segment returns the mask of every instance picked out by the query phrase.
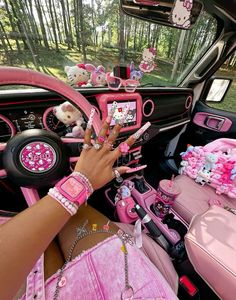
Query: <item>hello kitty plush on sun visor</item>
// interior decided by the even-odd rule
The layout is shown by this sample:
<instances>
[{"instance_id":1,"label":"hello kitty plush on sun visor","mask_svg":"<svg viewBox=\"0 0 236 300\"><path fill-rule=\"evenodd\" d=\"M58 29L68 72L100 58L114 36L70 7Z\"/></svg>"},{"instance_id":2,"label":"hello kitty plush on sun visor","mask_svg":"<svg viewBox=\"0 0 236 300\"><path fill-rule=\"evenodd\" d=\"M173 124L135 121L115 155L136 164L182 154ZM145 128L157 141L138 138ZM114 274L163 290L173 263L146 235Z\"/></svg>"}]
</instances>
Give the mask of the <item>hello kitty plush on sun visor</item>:
<instances>
[{"instance_id":1,"label":"hello kitty plush on sun visor","mask_svg":"<svg viewBox=\"0 0 236 300\"><path fill-rule=\"evenodd\" d=\"M84 119L81 112L74 106L69 102L67 101L58 106L54 107L53 112L57 119L66 125L74 125L74 126L71 133L67 133L66 136L70 137L83 138L84 136L84 130L81 125L84 123Z\"/></svg>"},{"instance_id":2,"label":"hello kitty plush on sun visor","mask_svg":"<svg viewBox=\"0 0 236 300\"><path fill-rule=\"evenodd\" d=\"M176 26L182 28L189 28L191 24L190 20L191 18L191 12L193 5L193 0L176 0L175 4L171 12L170 16L170 20L174 26Z\"/></svg>"}]
</instances>

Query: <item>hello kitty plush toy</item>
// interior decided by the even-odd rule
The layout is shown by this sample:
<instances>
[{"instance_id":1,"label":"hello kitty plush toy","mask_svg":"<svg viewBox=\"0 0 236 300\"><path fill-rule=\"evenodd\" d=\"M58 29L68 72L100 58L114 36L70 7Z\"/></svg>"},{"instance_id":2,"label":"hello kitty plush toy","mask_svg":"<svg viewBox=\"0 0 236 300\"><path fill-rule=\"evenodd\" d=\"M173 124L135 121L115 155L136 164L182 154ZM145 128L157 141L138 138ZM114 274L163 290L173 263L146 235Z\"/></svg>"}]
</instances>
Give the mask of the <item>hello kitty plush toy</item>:
<instances>
[{"instance_id":1,"label":"hello kitty plush toy","mask_svg":"<svg viewBox=\"0 0 236 300\"><path fill-rule=\"evenodd\" d=\"M191 12L193 5L193 0L176 0L175 4L171 12L170 16L170 20L174 26L180 27L183 28L189 28L191 24L190 20L191 16Z\"/></svg>"},{"instance_id":2,"label":"hello kitty plush toy","mask_svg":"<svg viewBox=\"0 0 236 300\"><path fill-rule=\"evenodd\" d=\"M84 130L81 125L84 123L84 119L81 112L74 106L69 102L67 101L58 106L54 107L53 112L57 119L66 125L75 125L72 129L72 133L67 133L66 136L70 137L83 138L84 136Z\"/></svg>"},{"instance_id":3,"label":"hello kitty plush toy","mask_svg":"<svg viewBox=\"0 0 236 300\"><path fill-rule=\"evenodd\" d=\"M87 85L90 75L89 70L91 65L89 64L78 64L75 66L71 66L73 67L67 66L66 65L64 69L67 75L68 80L71 85L82 87Z\"/></svg>"},{"instance_id":4,"label":"hello kitty plush toy","mask_svg":"<svg viewBox=\"0 0 236 300\"><path fill-rule=\"evenodd\" d=\"M87 70L91 73L89 82L90 82L92 86L98 87L101 86L105 86L107 84L106 79L106 77L105 68L101 65L96 68L96 67L90 64L87 65Z\"/></svg>"},{"instance_id":5,"label":"hello kitty plush toy","mask_svg":"<svg viewBox=\"0 0 236 300\"><path fill-rule=\"evenodd\" d=\"M154 62L155 57L157 53L156 49L154 48L148 48L144 49L142 57L143 57L143 59L140 64L139 67L139 68L142 72L147 73L152 72L156 66L156 64Z\"/></svg>"}]
</instances>

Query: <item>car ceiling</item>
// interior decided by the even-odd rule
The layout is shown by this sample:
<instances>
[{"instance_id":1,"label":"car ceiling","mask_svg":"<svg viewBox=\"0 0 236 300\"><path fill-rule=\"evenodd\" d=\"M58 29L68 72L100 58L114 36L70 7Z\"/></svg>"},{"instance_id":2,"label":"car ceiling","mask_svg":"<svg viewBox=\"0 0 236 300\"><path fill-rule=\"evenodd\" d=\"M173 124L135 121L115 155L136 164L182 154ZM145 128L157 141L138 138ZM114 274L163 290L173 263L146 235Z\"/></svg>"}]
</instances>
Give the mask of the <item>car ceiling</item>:
<instances>
[{"instance_id":1,"label":"car ceiling","mask_svg":"<svg viewBox=\"0 0 236 300\"><path fill-rule=\"evenodd\" d=\"M236 0L203 0L204 4L207 10L210 12L214 11L216 14L222 17L222 12L227 18L227 15L230 16L231 21L232 21L236 22Z\"/></svg>"}]
</instances>

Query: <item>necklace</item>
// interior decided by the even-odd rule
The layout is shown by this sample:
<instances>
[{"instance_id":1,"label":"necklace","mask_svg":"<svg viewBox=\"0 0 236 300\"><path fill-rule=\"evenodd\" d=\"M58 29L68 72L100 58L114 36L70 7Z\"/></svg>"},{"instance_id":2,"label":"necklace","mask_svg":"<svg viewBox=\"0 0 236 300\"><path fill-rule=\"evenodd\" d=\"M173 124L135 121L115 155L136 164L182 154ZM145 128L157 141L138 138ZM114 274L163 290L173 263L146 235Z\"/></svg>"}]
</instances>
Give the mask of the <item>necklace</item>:
<instances>
[{"instance_id":1,"label":"necklace","mask_svg":"<svg viewBox=\"0 0 236 300\"><path fill-rule=\"evenodd\" d=\"M68 255L63 266L62 267L59 272L59 275L57 280L56 289L54 295L53 300L58 300L60 290L61 284L63 280L63 274L66 267L69 262L71 261L73 252L76 246L79 241L87 236L94 235L92 234L99 233L107 233L113 235L115 235L121 240L122 244L122 251L124 254L124 260L125 282L125 287L121 292L121 300L130 299L132 299L134 295L134 292L132 287L129 283L128 268L128 253L126 245L126 242L133 246L133 243L132 236L120 230L117 232L107 229L102 229L94 231L95 230L87 230L85 226L89 223L87 219L82 226L77 228L77 233L76 237L71 246L69 250Z\"/></svg>"}]
</instances>

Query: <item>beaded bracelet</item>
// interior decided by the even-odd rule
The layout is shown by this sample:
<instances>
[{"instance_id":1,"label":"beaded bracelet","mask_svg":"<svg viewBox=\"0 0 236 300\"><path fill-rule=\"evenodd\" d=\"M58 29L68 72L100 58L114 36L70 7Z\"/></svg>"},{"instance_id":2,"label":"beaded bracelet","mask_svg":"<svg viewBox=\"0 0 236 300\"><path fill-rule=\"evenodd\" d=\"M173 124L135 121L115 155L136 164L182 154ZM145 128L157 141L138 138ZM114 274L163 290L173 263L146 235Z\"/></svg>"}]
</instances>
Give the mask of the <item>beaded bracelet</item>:
<instances>
[{"instance_id":1,"label":"beaded bracelet","mask_svg":"<svg viewBox=\"0 0 236 300\"><path fill-rule=\"evenodd\" d=\"M78 171L75 171L71 174L74 176L78 176L80 177L87 188L88 193L88 197L92 194L94 190L91 183L87 177L85 175Z\"/></svg>"},{"instance_id":2,"label":"beaded bracelet","mask_svg":"<svg viewBox=\"0 0 236 300\"><path fill-rule=\"evenodd\" d=\"M74 203L71 202L67 199L61 195L56 187L52 188L50 188L48 194L49 195L65 208L70 214L71 216L75 215L78 209L78 206Z\"/></svg>"}]
</instances>

